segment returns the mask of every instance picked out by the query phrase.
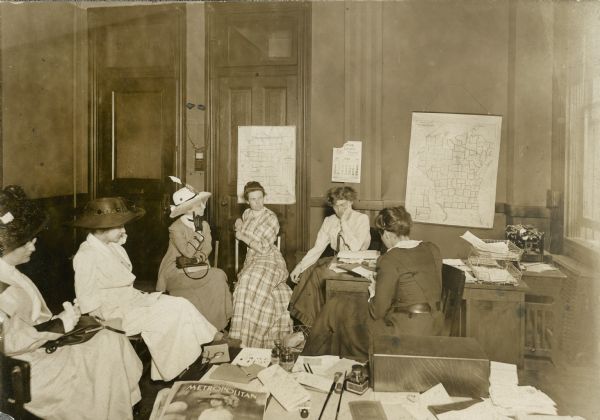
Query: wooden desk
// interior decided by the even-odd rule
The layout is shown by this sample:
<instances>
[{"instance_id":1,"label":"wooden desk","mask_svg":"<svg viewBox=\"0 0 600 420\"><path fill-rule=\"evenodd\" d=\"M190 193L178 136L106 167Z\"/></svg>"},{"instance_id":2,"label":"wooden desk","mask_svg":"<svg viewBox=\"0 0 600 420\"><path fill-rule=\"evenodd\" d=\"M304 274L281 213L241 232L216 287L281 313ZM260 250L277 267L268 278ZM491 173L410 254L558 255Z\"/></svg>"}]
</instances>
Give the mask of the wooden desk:
<instances>
[{"instance_id":1,"label":"wooden desk","mask_svg":"<svg viewBox=\"0 0 600 420\"><path fill-rule=\"evenodd\" d=\"M555 267L555 269L541 272L523 271L523 277L530 289L525 293L525 310L526 308L524 347L525 356L542 357L553 359L561 332L560 296L563 281L568 277Z\"/></svg>"},{"instance_id":2,"label":"wooden desk","mask_svg":"<svg viewBox=\"0 0 600 420\"><path fill-rule=\"evenodd\" d=\"M344 273L336 273L331 275L325 280L326 296L326 302L337 295L343 294L364 295L366 300L369 295L368 288L370 284L369 280L356 274Z\"/></svg>"},{"instance_id":3,"label":"wooden desk","mask_svg":"<svg viewBox=\"0 0 600 420\"><path fill-rule=\"evenodd\" d=\"M489 360L517 364L519 368L523 366L524 348L525 314L525 295L530 289L522 279L516 286L472 283L465 283L463 296L464 302L464 311L461 310L461 336L476 338L488 356Z\"/></svg>"}]
</instances>

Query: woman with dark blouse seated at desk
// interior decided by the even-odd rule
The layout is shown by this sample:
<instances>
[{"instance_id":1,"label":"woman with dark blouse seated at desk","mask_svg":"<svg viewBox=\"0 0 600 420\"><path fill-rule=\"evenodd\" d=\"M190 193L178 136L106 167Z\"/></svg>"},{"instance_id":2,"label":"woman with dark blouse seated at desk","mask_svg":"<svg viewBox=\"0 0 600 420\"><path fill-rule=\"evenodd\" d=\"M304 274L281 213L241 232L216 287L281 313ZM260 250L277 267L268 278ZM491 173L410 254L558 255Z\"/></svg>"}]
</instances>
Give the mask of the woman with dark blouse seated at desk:
<instances>
[{"instance_id":1,"label":"woman with dark blouse seated at desk","mask_svg":"<svg viewBox=\"0 0 600 420\"><path fill-rule=\"evenodd\" d=\"M336 297L326 303L317 319L303 351L305 355L331 354L365 361L368 357L369 340L372 336L401 334L431 336L439 333L441 325L442 315L438 308L441 294L441 275L442 263L439 250L433 243L410 240L409 236L412 220L410 215L403 206L382 209L375 221L376 226L382 231L382 239L388 250L377 262L374 294L368 302L362 297Z\"/></svg>"}]
</instances>

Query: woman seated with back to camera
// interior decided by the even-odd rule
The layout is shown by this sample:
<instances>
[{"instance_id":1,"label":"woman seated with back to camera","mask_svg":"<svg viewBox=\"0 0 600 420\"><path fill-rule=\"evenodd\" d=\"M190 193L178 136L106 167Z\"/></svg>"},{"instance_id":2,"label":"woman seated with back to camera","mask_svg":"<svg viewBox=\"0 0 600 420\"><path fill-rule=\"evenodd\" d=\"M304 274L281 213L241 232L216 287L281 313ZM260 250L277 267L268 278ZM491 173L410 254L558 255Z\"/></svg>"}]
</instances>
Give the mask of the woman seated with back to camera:
<instances>
[{"instance_id":1,"label":"woman seated with back to camera","mask_svg":"<svg viewBox=\"0 0 600 420\"><path fill-rule=\"evenodd\" d=\"M325 279L337 274L328 268L333 257L319 258L329 245L336 252L343 250L357 251L368 249L370 242L370 223L367 215L353 210L352 206L357 198L357 193L352 187L344 186L331 188L327 193L328 204L333 208L334 214L325 218L318 232L315 244L293 270L290 274L291 280L296 283L290 303L290 313L305 325L312 326L325 301Z\"/></svg>"},{"instance_id":2,"label":"woman seated with back to camera","mask_svg":"<svg viewBox=\"0 0 600 420\"><path fill-rule=\"evenodd\" d=\"M232 298L227 281L227 277L224 271L218 268L205 266L202 270L198 271L188 268L178 268L176 262L178 257L183 257L201 263L206 263L212 249L212 238L209 224L201 218L205 211L207 199L212 195L207 192L197 192L191 186L187 185L176 191L173 195L174 205L171 206L170 217L178 219L169 226L169 245L160 265L156 291L168 291L170 295L186 298L204 315L207 320L219 330L223 330L227 325L232 314ZM181 183L179 179L174 178L175 182Z\"/></svg>"},{"instance_id":3,"label":"woman seated with back to camera","mask_svg":"<svg viewBox=\"0 0 600 420\"><path fill-rule=\"evenodd\" d=\"M433 243L409 239L412 220L410 215L403 206L382 209L376 219L376 225L382 232L382 241L389 250L378 259L376 266L376 277L370 290L371 298L367 301L362 297L335 297L326 303L314 326L303 350L304 355L318 355L329 354L366 361L368 357L368 348L371 337L382 335L411 335L430 336L439 334L442 323L442 314L439 309L442 283L441 278L442 262L439 250Z\"/></svg>"},{"instance_id":4,"label":"woman seated with back to camera","mask_svg":"<svg viewBox=\"0 0 600 420\"><path fill-rule=\"evenodd\" d=\"M46 223L47 215L17 186L9 186L0 191L0 320L2 324L2 351L8 356L28 362L30 366L30 389L31 399L24 407L38 418L63 420L108 419L133 419L132 408L141 398L138 382L142 373L142 364L128 340L124 335L104 329L99 331L87 342L59 347L53 352L47 353L43 347L45 343L73 330L81 317L77 304L64 303L65 311L53 316L34 282L16 268L20 264L27 263L35 250L36 236Z\"/></svg>"}]
</instances>

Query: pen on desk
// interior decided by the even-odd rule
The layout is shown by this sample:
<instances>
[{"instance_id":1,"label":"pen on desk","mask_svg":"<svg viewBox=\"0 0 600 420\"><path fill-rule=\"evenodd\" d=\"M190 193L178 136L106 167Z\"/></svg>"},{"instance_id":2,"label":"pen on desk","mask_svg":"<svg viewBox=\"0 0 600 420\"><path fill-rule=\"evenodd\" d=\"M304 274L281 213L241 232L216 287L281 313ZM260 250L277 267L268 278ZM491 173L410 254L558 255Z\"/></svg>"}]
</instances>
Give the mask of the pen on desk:
<instances>
[{"instance_id":1,"label":"pen on desk","mask_svg":"<svg viewBox=\"0 0 600 420\"><path fill-rule=\"evenodd\" d=\"M311 364L306 363L306 367L307 367L309 373L313 374L314 373L310 365Z\"/></svg>"},{"instance_id":2,"label":"pen on desk","mask_svg":"<svg viewBox=\"0 0 600 420\"><path fill-rule=\"evenodd\" d=\"M338 418L339 413L341 404L341 402L344 390L346 381L347 372L345 370L344 375L344 377L342 381L342 386L338 403L336 411L335 420L339 419Z\"/></svg>"},{"instance_id":3,"label":"pen on desk","mask_svg":"<svg viewBox=\"0 0 600 420\"><path fill-rule=\"evenodd\" d=\"M341 372L336 372L334 376L333 382L328 393L324 403L323 404L321 411L319 415L318 420L321 420L323 414L326 406L331 395L334 391L337 383L342 374Z\"/></svg>"}]
</instances>

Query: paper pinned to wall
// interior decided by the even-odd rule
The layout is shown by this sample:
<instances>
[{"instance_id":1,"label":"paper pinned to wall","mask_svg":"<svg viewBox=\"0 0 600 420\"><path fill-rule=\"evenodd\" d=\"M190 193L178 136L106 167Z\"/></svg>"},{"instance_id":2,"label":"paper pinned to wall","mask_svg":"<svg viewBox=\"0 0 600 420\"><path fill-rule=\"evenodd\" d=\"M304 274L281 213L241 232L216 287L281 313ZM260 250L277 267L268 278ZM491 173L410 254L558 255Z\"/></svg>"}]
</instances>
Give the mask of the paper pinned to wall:
<instances>
[{"instance_id":1,"label":"paper pinned to wall","mask_svg":"<svg viewBox=\"0 0 600 420\"><path fill-rule=\"evenodd\" d=\"M296 203L295 190L296 150L296 126L239 126L238 131L238 159L237 188L238 202L244 202L243 195L244 185L250 181L258 181L266 190L265 204L292 204Z\"/></svg>"},{"instance_id":2,"label":"paper pinned to wall","mask_svg":"<svg viewBox=\"0 0 600 420\"><path fill-rule=\"evenodd\" d=\"M500 149L502 116L431 113L416 113L412 114L412 120L405 206L412 216L413 221L448 225L492 228L495 214L496 183Z\"/></svg>"},{"instance_id":3,"label":"paper pinned to wall","mask_svg":"<svg viewBox=\"0 0 600 420\"><path fill-rule=\"evenodd\" d=\"M337 182L360 183L361 175L362 145L362 141L348 141L340 148L333 148L332 169L332 182Z\"/></svg>"}]
</instances>

